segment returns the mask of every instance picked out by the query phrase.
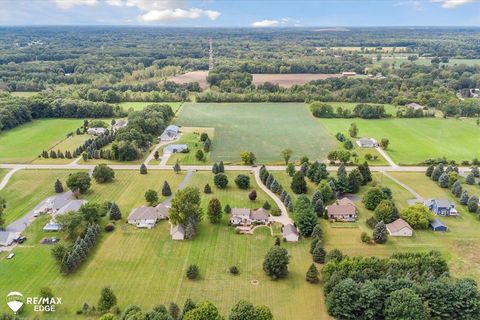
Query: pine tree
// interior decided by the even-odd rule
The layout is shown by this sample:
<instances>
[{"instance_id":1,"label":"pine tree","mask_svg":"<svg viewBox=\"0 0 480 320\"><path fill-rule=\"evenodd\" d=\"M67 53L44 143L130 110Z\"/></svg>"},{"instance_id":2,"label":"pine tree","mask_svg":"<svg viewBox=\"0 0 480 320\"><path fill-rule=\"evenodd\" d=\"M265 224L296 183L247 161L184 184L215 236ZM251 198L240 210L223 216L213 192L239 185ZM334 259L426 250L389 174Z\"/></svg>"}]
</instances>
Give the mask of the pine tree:
<instances>
[{"instance_id":1,"label":"pine tree","mask_svg":"<svg viewBox=\"0 0 480 320\"><path fill-rule=\"evenodd\" d=\"M205 194L209 194L213 192L212 191L210 185L207 183L204 188L204 192Z\"/></svg>"},{"instance_id":2,"label":"pine tree","mask_svg":"<svg viewBox=\"0 0 480 320\"><path fill-rule=\"evenodd\" d=\"M140 167L140 174L147 174L147 169L146 165L142 163Z\"/></svg>"},{"instance_id":3,"label":"pine tree","mask_svg":"<svg viewBox=\"0 0 480 320\"><path fill-rule=\"evenodd\" d=\"M197 279L199 275L199 270L197 265L193 264L189 266L186 273L187 278L191 280Z\"/></svg>"},{"instance_id":4,"label":"pine tree","mask_svg":"<svg viewBox=\"0 0 480 320\"><path fill-rule=\"evenodd\" d=\"M319 282L319 274L318 270L315 265L315 264L312 263L308 270L306 274L306 281L310 283L314 284Z\"/></svg>"},{"instance_id":5,"label":"pine tree","mask_svg":"<svg viewBox=\"0 0 480 320\"><path fill-rule=\"evenodd\" d=\"M312 232L311 236L314 237L318 237L320 240L322 237L322 232L320 224L316 224Z\"/></svg>"},{"instance_id":6,"label":"pine tree","mask_svg":"<svg viewBox=\"0 0 480 320\"><path fill-rule=\"evenodd\" d=\"M445 172L439 177L438 181L438 185L442 188L448 188L449 182L449 177L447 173Z\"/></svg>"},{"instance_id":7,"label":"pine tree","mask_svg":"<svg viewBox=\"0 0 480 320\"><path fill-rule=\"evenodd\" d=\"M169 306L168 312L172 318L174 320L178 320L181 318L181 314L180 309L176 303L172 302Z\"/></svg>"},{"instance_id":8,"label":"pine tree","mask_svg":"<svg viewBox=\"0 0 480 320\"><path fill-rule=\"evenodd\" d=\"M231 212L231 208L229 204L226 204L224 208L224 212L227 214L230 214Z\"/></svg>"},{"instance_id":9,"label":"pine tree","mask_svg":"<svg viewBox=\"0 0 480 320\"><path fill-rule=\"evenodd\" d=\"M280 195L280 199L283 203L284 202L286 197L287 197L287 191L285 190L283 190Z\"/></svg>"},{"instance_id":10,"label":"pine tree","mask_svg":"<svg viewBox=\"0 0 480 320\"><path fill-rule=\"evenodd\" d=\"M172 192L170 187L167 181L164 181L164 183L162 189L162 196L166 196L167 197L172 195Z\"/></svg>"},{"instance_id":11,"label":"pine tree","mask_svg":"<svg viewBox=\"0 0 480 320\"><path fill-rule=\"evenodd\" d=\"M460 181L457 180L453 185L451 190L454 195L458 198L461 196L463 189L461 185Z\"/></svg>"},{"instance_id":12,"label":"pine tree","mask_svg":"<svg viewBox=\"0 0 480 320\"><path fill-rule=\"evenodd\" d=\"M209 152L211 147L211 140L208 138L207 138L204 143L204 152Z\"/></svg>"},{"instance_id":13,"label":"pine tree","mask_svg":"<svg viewBox=\"0 0 480 320\"><path fill-rule=\"evenodd\" d=\"M357 193L360 189L363 179L363 178L358 168L356 168L351 171L348 176L349 186L350 192L353 193Z\"/></svg>"},{"instance_id":14,"label":"pine tree","mask_svg":"<svg viewBox=\"0 0 480 320\"><path fill-rule=\"evenodd\" d=\"M272 207L271 206L268 201L265 201L262 207L263 209L268 210Z\"/></svg>"},{"instance_id":15,"label":"pine tree","mask_svg":"<svg viewBox=\"0 0 480 320\"><path fill-rule=\"evenodd\" d=\"M465 183L469 185L474 185L475 183L475 177L473 173L469 173L465 179Z\"/></svg>"},{"instance_id":16,"label":"pine tree","mask_svg":"<svg viewBox=\"0 0 480 320\"><path fill-rule=\"evenodd\" d=\"M339 167L337 171L337 191L341 194L349 193L350 191L350 185L346 170L344 165L342 162Z\"/></svg>"},{"instance_id":17,"label":"pine tree","mask_svg":"<svg viewBox=\"0 0 480 320\"><path fill-rule=\"evenodd\" d=\"M310 245L310 251L309 249L310 254L313 254L313 250L314 251L316 247L318 242L321 242L321 239L320 238L316 236L312 236L312 239Z\"/></svg>"},{"instance_id":18,"label":"pine tree","mask_svg":"<svg viewBox=\"0 0 480 320\"><path fill-rule=\"evenodd\" d=\"M212 173L215 174L219 173L219 168L217 163L215 162L212 167Z\"/></svg>"},{"instance_id":19,"label":"pine tree","mask_svg":"<svg viewBox=\"0 0 480 320\"><path fill-rule=\"evenodd\" d=\"M478 167L476 166L475 166L471 168L471 172L474 176L475 177L480 177L480 172Z\"/></svg>"},{"instance_id":20,"label":"pine tree","mask_svg":"<svg viewBox=\"0 0 480 320\"><path fill-rule=\"evenodd\" d=\"M326 252L322 245L321 241L318 241L312 254L313 260L314 262L323 264L325 261Z\"/></svg>"},{"instance_id":21,"label":"pine tree","mask_svg":"<svg viewBox=\"0 0 480 320\"><path fill-rule=\"evenodd\" d=\"M387 242L388 238L388 232L384 222L382 221L380 221L375 227L373 233L373 239L376 243L381 244L383 244Z\"/></svg>"},{"instance_id":22,"label":"pine tree","mask_svg":"<svg viewBox=\"0 0 480 320\"><path fill-rule=\"evenodd\" d=\"M224 160L220 161L218 168L219 172L220 173L224 173L224 165L223 161Z\"/></svg>"},{"instance_id":23,"label":"pine tree","mask_svg":"<svg viewBox=\"0 0 480 320\"><path fill-rule=\"evenodd\" d=\"M179 164L178 160L177 160L173 168L174 171L177 175L181 170L181 168Z\"/></svg>"},{"instance_id":24,"label":"pine tree","mask_svg":"<svg viewBox=\"0 0 480 320\"><path fill-rule=\"evenodd\" d=\"M464 190L461 195L460 200L459 200L461 205L467 205L469 197L469 195L467 191L468 190Z\"/></svg>"},{"instance_id":25,"label":"pine tree","mask_svg":"<svg viewBox=\"0 0 480 320\"><path fill-rule=\"evenodd\" d=\"M114 220L117 221L121 219L122 215L120 210L117 204L113 202L110 206L110 220Z\"/></svg>"},{"instance_id":26,"label":"pine tree","mask_svg":"<svg viewBox=\"0 0 480 320\"><path fill-rule=\"evenodd\" d=\"M314 204L314 210L318 217L322 217L325 210L325 208L324 203L322 199L318 199Z\"/></svg>"},{"instance_id":27,"label":"pine tree","mask_svg":"<svg viewBox=\"0 0 480 320\"><path fill-rule=\"evenodd\" d=\"M271 174L269 174L266 180L265 186L266 184L267 188L271 188L270 187L274 179L273 175Z\"/></svg>"},{"instance_id":28,"label":"pine tree","mask_svg":"<svg viewBox=\"0 0 480 320\"><path fill-rule=\"evenodd\" d=\"M365 161L363 164L358 166L358 168L363 177L363 181L362 185L364 185L372 181L372 178L371 171L370 171L368 163Z\"/></svg>"},{"instance_id":29,"label":"pine tree","mask_svg":"<svg viewBox=\"0 0 480 320\"><path fill-rule=\"evenodd\" d=\"M320 199L324 200L323 199L322 193L320 191L316 190L313 195L312 198L312 202L313 204L317 202Z\"/></svg>"},{"instance_id":30,"label":"pine tree","mask_svg":"<svg viewBox=\"0 0 480 320\"><path fill-rule=\"evenodd\" d=\"M308 170L309 166L307 162L306 162L302 163L302 164L300 168L300 171L304 177L306 175Z\"/></svg>"},{"instance_id":31,"label":"pine tree","mask_svg":"<svg viewBox=\"0 0 480 320\"><path fill-rule=\"evenodd\" d=\"M292 179L291 186L292 191L296 194L303 194L307 192L307 185L303 175L301 171L299 171L295 173Z\"/></svg>"},{"instance_id":32,"label":"pine tree","mask_svg":"<svg viewBox=\"0 0 480 320\"><path fill-rule=\"evenodd\" d=\"M196 308L196 306L194 302L189 298L185 301L182 312L182 317L189 311L190 311Z\"/></svg>"},{"instance_id":33,"label":"pine tree","mask_svg":"<svg viewBox=\"0 0 480 320\"><path fill-rule=\"evenodd\" d=\"M160 156L158 150L156 150L154 154L154 159L157 160L158 160Z\"/></svg>"},{"instance_id":34,"label":"pine tree","mask_svg":"<svg viewBox=\"0 0 480 320\"><path fill-rule=\"evenodd\" d=\"M279 191L279 187L280 187L277 181L274 179L271 184L269 189L274 193L277 193Z\"/></svg>"},{"instance_id":35,"label":"pine tree","mask_svg":"<svg viewBox=\"0 0 480 320\"><path fill-rule=\"evenodd\" d=\"M62 183L59 179L57 179L54 185L54 188L56 193L60 193L64 192L64 189Z\"/></svg>"}]
</instances>

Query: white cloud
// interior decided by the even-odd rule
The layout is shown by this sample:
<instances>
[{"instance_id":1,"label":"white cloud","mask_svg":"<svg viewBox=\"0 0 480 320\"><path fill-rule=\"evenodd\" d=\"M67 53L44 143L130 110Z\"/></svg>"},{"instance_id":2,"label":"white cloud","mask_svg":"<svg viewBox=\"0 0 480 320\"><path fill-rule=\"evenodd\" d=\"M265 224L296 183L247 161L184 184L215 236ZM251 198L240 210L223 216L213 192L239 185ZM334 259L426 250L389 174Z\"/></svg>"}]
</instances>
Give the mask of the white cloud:
<instances>
[{"instance_id":1,"label":"white cloud","mask_svg":"<svg viewBox=\"0 0 480 320\"><path fill-rule=\"evenodd\" d=\"M115 6L119 7L124 5L124 2L121 0L106 0L106 3L111 6Z\"/></svg>"},{"instance_id":2,"label":"white cloud","mask_svg":"<svg viewBox=\"0 0 480 320\"><path fill-rule=\"evenodd\" d=\"M184 9L177 8L175 9L155 10L151 10L144 14L140 16L140 20L144 22L167 22L188 19L197 19L203 16L207 16L210 20L214 20L221 16L219 12L208 10L204 10L196 8Z\"/></svg>"},{"instance_id":3,"label":"white cloud","mask_svg":"<svg viewBox=\"0 0 480 320\"><path fill-rule=\"evenodd\" d=\"M401 6L410 6L414 8L415 10L419 11L423 10L422 4L421 1L417 0L411 0L407 1L398 1L392 4L396 7Z\"/></svg>"},{"instance_id":4,"label":"white cloud","mask_svg":"<svg viewBox=\"0 0 480 320\"><path fill-rule=\"evenodd\" d=\"M52 0L56 5L62 9L67 10L72 8L75 6L94 6L98 4L98 0Z\"/></svg>"},{"instance_id":5,"label":"white cloud","mask_svg":"<svg viewBox=\"0 0 480 320\"><path fill-rule=\"evenodd\" d=\"M454 8L471 3L475 2L475 0L430 0L430 2L439 3L441 3L441 5L443 8L450 9Z\"/></svg>"},{"instance_id":6,"label":"white cloud","mask_svg":"<svg viewBox=\"0 0 480 320\"><path fill-rule=\"evenodd\" d=\"M276 26L280 23L279 22L278 20L269 20L265 19L265 20L253 22L252 25L254 27L269 27Z\"/></svg>"}]
</instances>

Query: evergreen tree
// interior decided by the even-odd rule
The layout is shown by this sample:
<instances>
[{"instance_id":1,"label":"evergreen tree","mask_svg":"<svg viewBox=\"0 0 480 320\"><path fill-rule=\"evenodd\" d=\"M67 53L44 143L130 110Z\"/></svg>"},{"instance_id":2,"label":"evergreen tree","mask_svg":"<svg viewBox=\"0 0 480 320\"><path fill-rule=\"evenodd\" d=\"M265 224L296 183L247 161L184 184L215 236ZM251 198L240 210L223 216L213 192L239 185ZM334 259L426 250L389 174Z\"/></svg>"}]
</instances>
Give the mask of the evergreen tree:
<instances>
[{"instance_id":1,"label":"evergreen tree","mask_svg":"<svg viewBox=\"0 0 480 320\"><path fill-rule=\"evenodd\" d=\"M338 249L332 249L331 251L327 253L326 258L326 262L333 261L339 262L343 260L344 256L342 252Z\"/></svg>"},{"instance_id":2,"label":"evergreen tree","mask_svg":"<svg viewBox=\"0 0 480 320\"><path fill-rule=\"evenodd\" d=\"M304 162L304 164L303 162L300 168L300 172L301 172L303 176L305 176L307 172L309 167L308 162Z\"/></svg>"},{"instance_id":3,"label":"evergreen tree","mask_svg":"<svg viewBox=\"0 0 480 320\"><path fill-rule=\"evenodd\" d=\"M271 185L270 186L270 190L274 193L278 193L280 186L276 180L274 179Z\"/></svg>"},{"instance_id":4,"label":"evergreen tree","mask_svg":"<svg viewBox=\"0 0 480 320\"><path fill-rule=\"evenodd\" d=\"M215 162L212 167L212 173L215 174L219 173L219 168L217 163Z\"/></svg>"},{"instance_id":5,"label":"evergreen tree","mask_svg":"<svg viewBox=\"0 0 480 320\"><path fill-rule=\"evenodd\" d=\"M473 195L471 196L470 196L467 202L467 207L469 212L474 213L476 213L478 209L479 205L478 206L479 199L477 196Z\"/></svg>"},{"instance_id":6,"label":"evergreen tree","mask_svg":"<svg viewBox=\"0 0 480 320\"><path fill-rule=\"evenodd\" d=\"M307 192L307 185L303 175L301 171L295 173L292 179L291 186L292 191L297 194L303 194ZM268 184L268 179L267 182Z\"/></svg>"},{"instance_id":7,"label":"evergreen tree","mask_svg":"<svg viewBox=\"0 0 480 320\"><path fill-rule=\"evenodd\" d=\"M209 194L213 192L212 191L210 185L207 183L204 188L204 192L205 194Z\"/></svg>"},{"instance_id":8,"label":"evergreen tree","mask_svg":"<svg viewBox=\"0 0 480 320\"><path fill-rule=\"evenodd\" d=\"M109 211L110 211L110 217L109 215L110 220L117 220L117 221L121 219L122 215L121 216L121 212L117 204L113 202L114 203L111 203Z\"/></svg>"},{"instance_id":9,"label":"evergreen tree","mask_svg":"<svg viewBox=\"0 0 480 320\"><path fill-rule=\"evenodd\" d=\"M54 185L54 188L56 193L60 193L64 192L64 189L62 183L59 179L57 179Z\"/></svg>"},{"instance_id":10,"label":"evergreen tree","mask_svg":"<svg viewBox=\"0 0 480 320\"><path fill-rule=\"evenodd\" d=\"M187 278L191 280L194 280L198 278L199 274L199 270L197 265L193 264L191 264L187 269L186 274Z\"/></svg>"},{"instance_id":11,"label":"evergreen tree","mask_svg":"<svg viewBox=\"0 0 480 320\"><path fill-rule=\"evenodd\" d=\"M295 167L294 163L288 163L287 168L286 166L286 171L289 176L292 177L294 175L295 171Z\"/></svg>"},{"instance_id":12,"label":"evergreen tree","mask_svg":"<svg viewBox=\"0 0 480 320\"><path fill-rule=\"evenodd\" d=\"M101 295L98 304L98 309L103 312L110 310L113 307L117 304L117 299L115 295L110 287L104 287L101 291Z\"/></svg>"},{"instance_id":13,"label":"evergreen tree","mask_svg":"<svg viewBox=\"0 0 480 320\"><path fill-rule=\"evenodd\" d=\"M319 274L318 270L315 265L315 264L312 263L308 270L306 274L306 281L310 283L314 284L319 282Z\"/></svg>"},{"instance_id":14,"label":"evergreen tree","mask_svg":"<svg viewBox=\"0 0 480 320\"><path fill-rule=\"evenodd\" d=\"M315 213L312 205L307 197L302 195L297 200L295 204L294 210L297 218L297 222L299 230L302 235L306 237L310 236L314 228L317 223L317 217Z\"/></svg>"},{"instance_id":15,"label":"evergreen tree","mask_svg":"<svg viewBox=\"0 0 480 320\"><path fill-rule=\"evenodd\" d=\"M226 204L224 208L224 212L227 214L230 214L231 212L231 208L229 204Z\"/></svg>"},{"instance_id":16,"label":"evergreen tree","mask_svg":"<svg viewBox=\"0 0 480 320\"><path fill-rule=\"evenodd\" d=\"M378 222L374 229L373 234L373 239L376 243L381 244L383 244L387 242L388 238L388 232L384 222L383 221L379 221L381 222Z\"/></svg>"},{"instance_id":17,"label":"evergreen tree","mask_svg":"<svg viewBox=\"0 0 480 320\"><path fill-rule=\"evenodd\" d=\"M164 183L162 189L162 196L163 196L167 197L172 195L172 192L170 187L167 181L164 181Z\"/></svg>"},{"instance_id":18,"label":"evergreen tree","mask_svg":"<svg viewBox=\"0 0 480 320\"><path fill-rule=\"evenodd\" d=\"M314 210L318 217L322 217L325 211L325 208L324 203L322 199L318 199L314 204Z\"/></svg>"},{"instance_id":19,"label":"evergreen tree","mask_svg":"<svg viewBox=\"0 0 480 320\"><path fill-rule=\"evenodd\" d=\"M181 168L178 160L177 160L173 168L174 171L177 175L181 170Z\"/></svg>"},{"instance_id":20,"label":"evergreen tree","mask_svg":"<svg viewBox=\"0 0 480 320\"><path fill-rule=\"evenodd\" d=\"M368 163L365 161L363 164L358 166L358 168L363 178L363 185L367 184L367 183L372 181L372 178L371 171L370 171Z\"/></svg>"},{"instance_id":21,"label":"evergreen tree","mask_svg":"<svg viewBox=\"0 0 480 320\"><path fill-rule=\"evenodd\" d=\"M216 224L220 222L221 221L222 209L220 201L216 198L214 198L209 201L207 213L210 221L212 224Z\"/></svg>"},{"instance_id":22,"label":"evergreen tree","mask_svg":"<svg viewBox=\"0 0 480 320\"><path fill-rule=\"evenodd\" d=\"M465 183L469 185L474 185L475 183L475 177L473 173L469 173L465 179Z\"/></svg>"},{"instance_id":23,"label":"evergreen tree","mask_svg":"<svg viewBox=\"0 0 480 320\"><path fill-rule=\"evenodd\" d=\"M188 312L196 308L196 306L194 302L189 298L187 298L184 304L182 312L182 317Z\"/></svg>"},{"instance_id":24,"label":"evergreen tree","mask_svg":"<svg viewBox=\"0 0 480 320\"><path fill-rule=\"evenodd\" d=\"M160 156L158 150L156 150L154 154L154 159L157 160L158 160Z\"/></svg>"},{"instance_id":25,"label":"evergreen tree","mask_svg":"<svg viewBox=\"0 0 480 320\"><path fill-rule=\"evenodd\" d=\"M336 189L339 194L344 194L350 192L350 185L349 181L345 167L343 163L341 163L337 171L337 180Z\"/></svg>"},{"instance_id":26,"label":"evergreen tree","mask_svg":"<svg viewBox=\"0 0 480 320\"><path fill-rule=\"evenodd\" d=\"M203 161L205 156L202 150L199 149L199 151L198 149L195 155L195 158L199 161Z\"/></svg>"},{"instance_id":27,"label":"evergreen tree","mask_svg":"<svg viewBox=\"0 0 480 320\"><path fill-rule=\"evenodd\" d=\"M168 312L173 320L180 320L181 316L181 314L180 309L176 303L172 302L171 302L169 306L169 308Z\"/></svg>"},{"instance_id":28,"label":"evergreen tree","mask_svg":"<svg viewBox=\"0 0 480 320\"><path fill-rule=\"evenodd\" d=\"M431 177L432 173L433 173L434 169L435 168L433 164L429 166L426 171L425 174L427 177Z\"/></svg>"},{"instance_id":29,"label":"evergreen tree","mask_svg":"<svg viewBox=\"0 0 480 320\"><path fill-rule=\"evenodd\" d=\"M471 168L471 172L474 176L475 177L480 177L480 171L478 167L476 166L475 166Z\"/></svg>"},{"instance_id":30,"label":"evergreen tree","mask_svg":"<svg viewBox=\"0 0 480 320\"><path fill-rule=\"evenodd\" d=\"M319 239L323 238L322 237L322 232L320 224L317 223L314 228L311 235L313 237L317 237Z\"/></svg>"},{"instance_id":31,"label":"evergreen tree","mask_svg":"<svg viewBox=\"0 0 480 320\"><path fill-rule=\"evenodd\" d=\"M467 191L468 190L464 190L462 193L459 201L461 205L467 205L469 197L469 195Z\"/></svg>"},{"instance_id":32,"label":"evergreen tree","mask_svg":"<svg viewBox=\"0 0 480 320\"><path fill-rule=\"evenodd\" d=\"M449 177L447 173L445 172L439 177L438 181L438 185L442 188L448 188L449 184Z\"/></svg>"},{"instance_id":33,"label":"evergreen tree","mask_svg":"<svg viewBox=\"0 0 480 320\"><path fill-rule=\"evenodd\" d=\"M268 188L270 187L274 179L274 178L272 174L269 174L266 180L265 184L267 187Z\"/></svg>"},{"instance_id":34,"label":"evergreen tree","mask_svg":"<svg viewBox=\"0 0 480 320\"><path fill-rule=\"evenodd\" d=\"M313 261L317 263L321 263L321 264L325 263L326 253L326 252L321 241L318 241L312 253Z\"/></svg>"},{"instance_id":35,"label":"evergreen tree","mask_svg":"<svg viewBox=\"0 0 480 320\"><path fill-rule=\"evenodd\" d=\"M140 167L140 174L147 174L147 169L146 165L142 163Z\"/></svg>"},{"instance_id":36,"label":"evergreen tree","mask_svg":"<svg viewBox=\"0 0 480 320\"><path fill-rule=\"evenodd\" d=\"M263 265L263 269L266 273L270 277L275 280L276 279L285 278L288 273L288 269L289 257L288 252L286 249L279 246L273 246L267 253L264 260Z\"/></svg>"},{"instance_id":37,"label":"evergreen tree","mask_svg":"<svg viewBox=\"0 0 480 320\"><path fill-rule=\"evenodd\" d=\"M443 173L443 170L441 166L439 164L433 171L431 175L431 179L434 181L438 181L440 177Z\"/></svg>"},{"instance_id":38,"label":"evergreen tree","mask_svg":"<svg viewBox=\"0 0 480 320\"><path fill-rule=\"evenodd\" d=\"M287 191L285 190L283 190L280 195L280 199L283 203L284 202L286 197L287 197Z\"/></svg>"},{"instance_id":39,"label":"evergreen tree","mask_svg":"<svg viewBox=\"0 0 480 320\"><path fill-rule=\"evenodd\" d=\"M204 143L204 152L209 152L211 147L211 140L208 138L207 138ZM199 151L201 151L200 149ZM202 153L203 155L203 152Z\"/></svg>"},{"instance_id":40,"label":"evergreen tree","mask_svg":"<svg viewBox=\"0 0 480 320\"><path fill-rule=\"evenodd\" d=\"M351 171L348 176L349 186L350 192L353 193L357 193L360 189L363 179L363 177L358 169L359 168L356 168Z\"/></svg>"},{"instance_id":41,"label":"evergreen tree","mask_svg":"<svg viewBox=\"0 0 480 320\"><path fill-rule=\"evenodd\" d=\"M265 201L262 207L263 209L268 210L272 207L271 206L268 201Z\"/></svg>"},{"instance_id":42,"label":"evergreen tree","mask_svg":"<svg viewBox=\"0 0 480 320\"><path fill-rule=\"evenodd\" d=\"M219 166L218 167L219 173L224 173L225 169L224 171L224 165L223 160L219 162Z\"/></svg>"},{"instance_id":43,"label":"evergreen tree","mask_svg":"<svg viewBox=\"0 0 480 320\"><path fill-rule=\"evenodd\" d=\"M458 198L461 196L463 189L461 185L460 181L457 180L453 185L451 190L454 195Z\"/></svg>"},{"instance_id":44,"label":"evergreen tree","mask_svg":"<svg viewBox=\"0 0 480 320\"><path fill-rule=\"evenodd\" d=\"M322 241L319 237L315 236L312 236L312 240L311 240L309 253L312 254L315 249L317 245L317 243Z\"/></svg>"}]
</instances>

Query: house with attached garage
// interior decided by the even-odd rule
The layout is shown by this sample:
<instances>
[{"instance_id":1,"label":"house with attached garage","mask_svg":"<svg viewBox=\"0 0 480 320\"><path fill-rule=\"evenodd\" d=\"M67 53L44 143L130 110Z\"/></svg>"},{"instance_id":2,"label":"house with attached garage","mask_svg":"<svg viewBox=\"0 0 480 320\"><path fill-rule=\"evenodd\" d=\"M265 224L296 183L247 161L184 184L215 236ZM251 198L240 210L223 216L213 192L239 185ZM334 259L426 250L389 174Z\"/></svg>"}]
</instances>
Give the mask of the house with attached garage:
<instances>
[{"instance_id":1,"label":"house with attached garage","mask_svg":"<svg viewBox=\"0 0 480 320\"><path fill-rule=\"evenodd\" d=\"M163 149L163 153L166 154L180 153L184 153L188 152L188 146L185 144L172 144L168 145Z\"/></svg>"},{"instance_id":2,"label":"house with attached garage","mask_svg":"<svg viewBox=\"0 0 480 320\"><path fill-rule=\"evenodd\" d=\"M270 215L266 209L260 208L252 211L252 210L245 208L232 208L230 216L230 223L235 226L240 226L238 225L246 226L254 224L268 224Z\"/></svg>"},{"instance_id":3,"label":"house with attached garage","mask_svg":"<svg viewBox=\"0 0 480 320\"><path fill-rule=\"evenodd\" d=\"M378 144L376 140L372 138L368 138L364 137L365 138L358 139L356 142L357 145L362 148L374 148L378 146Z\"/></svg>"},{"instance_id":4,"label":"house with attached garage","mask_svg":"<svg viewBox=\"0 0 480 320\"><path fill-rule=\"evenodd\" d=\"M175 125L169 125L159 137L158 136L159 141L172 141L177 139L179 135L180 131L180 127L179 127Z\"/></svg>"},{"instance_id":5,"label":"house with attached garage","mask_svg":"<svg viewBox=\"0 0 480 320\"><path fill-rule=\"evenodd\" d=\"M390 236L407 237L411 237L413 234L413 228L404 220L400 218L396 220L391 223L385 225Z\"/></svg>"},{"instance_id":6,"label":"house with attached garage","mask_svg":"<svg viewBox=\"0 0 480 320\"><path fill-rule=\"evenodd\" d=\"M429 199L424 202L425 206L431 211L437 215L442 216L458 216L459 214L455 207L454 203L447 199Z\"/></svg>"},{"instance_id":7,"label":"house with attached garage","mask_svg":"<svg viewBox=\"0 0 480 320\"><path fill-rule=\"evenodd\" d=\"M356 221L357 215L357 211L356 207L352 201L345 197L344 198L337 200L334 204L327 206L326 211L327 209L328 218L333 221L337 221L352 222Z\"/></svg>"},{"instance_id":8,"label":"house with attached garage","mask_svg":"<svg viewBox=\"0 0 480 320\"><path fill-rule=\"evenodd\" d=\"M134 208L129 215L127 219L127 223L134 225L138 228L145 228L150 229L154 227L159 220L163 220L168 218L168 207L162 204L160 204L155 207L145 206L138 208Z\"/></svg>"},{"instance_id":9,"label":"house with attached garage","mask_svg":"<svg viewBox=\"0 0 480 320\"><path fill-rule=\"evenodd\" d=\"M91 135L99 136L105 134L107 129L105 128L89 128L87 131L88 134Z\"/></svg>"},{"instance_id":10,"label":"house with attached garage","mask_svg":"<svg viewBox=\"0 0 480 320\"><path fill-rule=\"evenodd\" d=\"M0 231L0 246L10 246L20 235L20 233L16 232L4 231Z\"/></svg>"}]
</instances>

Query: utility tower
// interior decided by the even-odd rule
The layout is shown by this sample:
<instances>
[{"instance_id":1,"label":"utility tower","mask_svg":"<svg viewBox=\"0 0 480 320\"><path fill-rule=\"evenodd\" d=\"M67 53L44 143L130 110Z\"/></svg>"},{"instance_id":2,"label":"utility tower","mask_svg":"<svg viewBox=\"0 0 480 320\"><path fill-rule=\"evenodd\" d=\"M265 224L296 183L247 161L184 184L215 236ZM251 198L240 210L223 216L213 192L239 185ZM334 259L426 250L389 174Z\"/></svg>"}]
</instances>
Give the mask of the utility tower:
<instances>
[{"instance_id":1,"label":"utility tower","mask_svg":"<svg viewBox=\"0 0 480 320\"><path fill-rule=\"evenodd\" d=\"M211 37L209 40L209 70L212 70L214 67L213 49L213 45Z\"/></svg>"}]
</instances>

